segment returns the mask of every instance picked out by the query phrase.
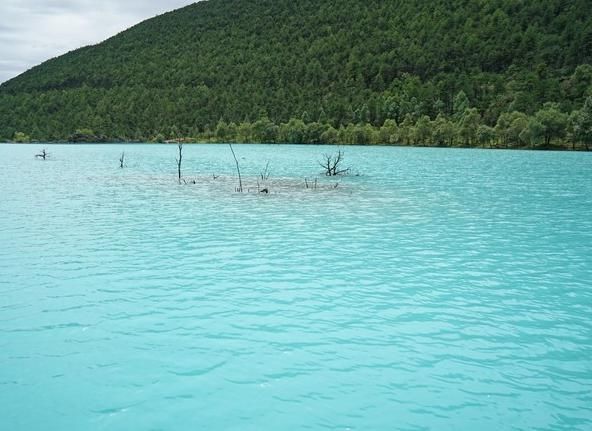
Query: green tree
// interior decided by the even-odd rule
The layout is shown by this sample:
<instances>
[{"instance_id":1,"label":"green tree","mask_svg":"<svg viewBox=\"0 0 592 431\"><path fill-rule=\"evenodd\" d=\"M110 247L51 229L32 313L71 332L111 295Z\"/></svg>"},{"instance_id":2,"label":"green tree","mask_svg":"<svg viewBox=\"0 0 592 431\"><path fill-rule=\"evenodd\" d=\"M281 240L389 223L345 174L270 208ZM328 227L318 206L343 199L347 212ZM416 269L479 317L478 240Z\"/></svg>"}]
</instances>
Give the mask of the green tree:
<instances>
[{"instance_id":1,"label":"green tree","mask_svg":"<svg viewBox=\"0 0 592 431\"><path fill-rule=\"evenodd\" d=\"M478 143L484 147L487 146L491 147L494 140L496 136L495 129L486 125L481 124L478 127L476 136Z\"/></svg>"},{"instance_id":2,"label":"green tree","mask_svg":"<svg viewBox=\"0 0 592 431\"><path fill-rule=\"evenodd\" d=\"M330 126L322 133L321 138L321 142L327 144L337 144L339 143L339 139L338 132L336 129L331 126Z\"/></svg>"},{"instance_id":3,"label":"green tree","mask_svg":"<svg viewBox=\"0 0 592 431\"><path fill-rule=\"evenodd\" d=\"M528 121L528 125L521 131L519 136L521 141L525 143L529 143L532 149L536 145L540 143L542 138L544 134L544 127L536 118L532 117Z\"/></svg>"},{"instance_id":4,"label":"green tree","mask_svg":"<svg viewBox=\"0 0 592 431\"><path fill-rule=\"evenodd\" d=\"M253 133L251 124L245 121L245 122L240 123L238 126L237 140L239 141L246 142L251 142Z\"/></svg>"},{"instance_id":5,"label":"green tree","mask_svg":"<svg viewBox=\"0 0 592 431\"><path fill-rule=\"evenodd\" d=\"M477 140L477 133L479 126L481 122L481 116L476 108L469 108L465 110L465 111L460 121L459 130L460 135L466 145L474 144Z\"/></svg>"},{"instance_id":6,"label":"green tree","mask_svg":"<svg viewBox=\"0 0 592 431\"><path fill-rule=\"evenodd\" d=\"M267 117L263 117L252 124L251 128L252 138L255 142L273 143L277 141L279 130L279 128L272 122Z\"/></svg>"},{"instance_id":7,"label":"green tree","mask_svg":"<svg viewBox=\"0 0 592 431\"><path fill-rule=\"evenodd\" d=\"M524 129L528 127L529 120L527 114L515 111L510 113L502 113L498 119L495 129L496 134L500 142L506 147L513 145L519 145L524 144L520 137Z\"/></svg>"},{"instance_id":8,"label":"green tree","mask_svg":"<svg viewBox=\"0 0 592 431\"><path fill-rule=\"evenodd\" d=\"M386 144L396 144L398 137L398 127L396 121L393 119L387 119L382 126L379 131L377 139L378 138L379 143Z\"/></svg>"},{"instance_id":9,"label":"green tree","mask_svg":"<svg viewBox=\"0 0 592 431\"><path fill-rule=\"evenodd\" d=\"M581 142L585 147L588 151L592 145L592 95L585 100L584 105L577 115L575 119L573 127L574 129L574 137L576 141Z\"/></svg>"},{"instance_id":10,"label":"green tree","mask_svg":"<svg viewBox=\"0 0 592 431\"><path fill-rule=\"evenodd\" d=\"M419 118L415 125L414 132L414 139L416 144L425 145L429 145L431 141L432 135L432 129L430 120L429 116L425 115Z\"/></svg>"},{"instance_id":11,"label":"green tree","mask_svg":"<svg viewBox=\"0 0 592 431\"><path fill-rule=\"evenodd\" d=\"M294 144L300 144L305 142L306 132L306 126L304 122L300 119L291 118L288 123L281 124L279 130L279 138L281 142L289 143Z\"/></svg>"},{"instance_id":12,"label":"green tree","mask_svg":"<svg viewBox=\"0 0 592 431\"><path fill-rule=\"evenodd\" d=\"M325 124L322 124L318 122L314 122L306 125L304 133L305 137L305 142L311 144L317 144L322 143L322 136L329 126Z\"/></svg>"},{"instance_id":13,"label":"green tree","mask_svg":"<svg viewBox=\"0 0 592 431\"><path fill-rule=\"evenodd\" d=\"M470 103L468 98L465 92L462 90L454 97L453 106L453 118L458 122L460 122L466 110L470 108Z\"/></svg>"},{"instance_id":14,"label":"green tree","mask_svg":"<svg viewBox=\"0 0 592 431\"><path fill-rule=\"evenodd\" d=\"M454 138L456 134L456 129L455 124L446 118L443 114L439 114L436 118L432 123L433 139L434 143L439 146L452 146L454 142Z\"/></svg>"},{"instance_id":15,"label":"green tree","mask_svg":"<svg viewBox=\"0 0 592 431\"><path fill-rule=\"evenodd\" d=\"M404 119L399 128L399 138L400 142L409 146L415 134L414 127L414 122L411 114L407 114Z\"/></svg>"},{"instance_id":16,"label":"green tree","mask_svg":"<svg viewBox=\"0 0 592 431\"><path fill-rule=\"evenodd\" d=\"M542 125L542 130L544 143L547 147L551 142L553 138L560 138L565 136L568 116L559 110L557 104L551 103L546 103L543 109L539 110L535 115L536 120Z\"/></svg>"},{"instance_id":17,"label":"green tree","mask_svg":"<svg viewBox=\"0 0 592 431\"><path fill-rule=\"evenodd\" d=\"M218 140L222 141L226 140L229 136L228 124L220 118L215 130L215 135Z\"/></svg>"}]
</instances>

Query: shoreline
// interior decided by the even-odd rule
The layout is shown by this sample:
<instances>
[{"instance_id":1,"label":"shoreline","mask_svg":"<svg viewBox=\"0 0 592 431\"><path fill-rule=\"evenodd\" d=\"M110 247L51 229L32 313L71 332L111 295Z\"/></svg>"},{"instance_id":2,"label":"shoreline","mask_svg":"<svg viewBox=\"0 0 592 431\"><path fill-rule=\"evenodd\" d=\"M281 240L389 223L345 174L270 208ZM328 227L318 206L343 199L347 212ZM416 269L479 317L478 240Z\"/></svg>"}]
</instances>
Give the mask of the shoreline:
<instances>
[{"instance_id":1,"label":"shoreline","mask_svg":"<svg viewBox=\"0 0 592 431\"><path fill-rule=\"evenodd\" d=\"M200 141L172 142L123 141L87 142L59 141L9 142L0 142L0 145L67 145L71 146L82 145L156 145L177 145L180 143L184 145L226 145L230 144L237 145L261 145L284 146L315 146L338 147L382 147L407 148L457 149L470 150L516 151L549 152L592 152L592 149L578 148L573 148L565 146L538 147L532 148L527 146L521 147L497 147L475 146L443 146L421 145L379 144L362 144L308 143L289 143L267 142L222 142Z\"/></svg>"}]
</instances>

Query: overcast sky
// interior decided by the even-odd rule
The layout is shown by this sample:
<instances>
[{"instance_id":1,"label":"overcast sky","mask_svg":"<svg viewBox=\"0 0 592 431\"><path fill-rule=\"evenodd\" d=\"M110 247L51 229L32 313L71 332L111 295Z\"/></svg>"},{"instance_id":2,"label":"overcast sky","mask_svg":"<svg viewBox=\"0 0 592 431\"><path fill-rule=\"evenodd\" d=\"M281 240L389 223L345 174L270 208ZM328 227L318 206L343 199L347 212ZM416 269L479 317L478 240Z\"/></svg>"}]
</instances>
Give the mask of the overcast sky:
<instances>
[{"instance_id":1,"label":"overcast sky","mask_svg":"<svg viewBox=\"0 0 592 431\"><path fill-rule=\"evenodd\" d=\"M97 43L147 18L196 2L196 0L0 0L0 82L3 82L46 60L83 46Z\"/></svg>"}]
</instances>

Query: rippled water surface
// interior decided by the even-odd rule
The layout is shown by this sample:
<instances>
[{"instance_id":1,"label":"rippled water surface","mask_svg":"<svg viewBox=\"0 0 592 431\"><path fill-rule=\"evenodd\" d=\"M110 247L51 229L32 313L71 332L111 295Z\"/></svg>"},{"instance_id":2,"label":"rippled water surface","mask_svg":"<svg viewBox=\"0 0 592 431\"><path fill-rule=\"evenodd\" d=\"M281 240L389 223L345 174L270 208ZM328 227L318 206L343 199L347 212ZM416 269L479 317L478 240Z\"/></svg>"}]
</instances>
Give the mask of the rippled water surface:
<instances>
[{"instance_id":1,"label":"rippled water surface","mask_svg":"<svg viewBox=\"0 0 592 431\"><path fill-rule=\"evenodd\" d=\"M362 147L345 147L346 162L360 173L334 182L319 176L318 159L332 147L236 145L247 193L235 193L234 161L227 146L185 146L184 171L189 184L176 184L175 146L153 145L48 146L50 161L34 160L39 145L0 145L0 430L293 430L592 430L592 154ZM256 176L270 162L269 195L257 194ZM120 152L126 152L127 168L118 169ZM311 185L318 176L317 189L305 187L305 176Z\"/></svg>"}]
</instances>

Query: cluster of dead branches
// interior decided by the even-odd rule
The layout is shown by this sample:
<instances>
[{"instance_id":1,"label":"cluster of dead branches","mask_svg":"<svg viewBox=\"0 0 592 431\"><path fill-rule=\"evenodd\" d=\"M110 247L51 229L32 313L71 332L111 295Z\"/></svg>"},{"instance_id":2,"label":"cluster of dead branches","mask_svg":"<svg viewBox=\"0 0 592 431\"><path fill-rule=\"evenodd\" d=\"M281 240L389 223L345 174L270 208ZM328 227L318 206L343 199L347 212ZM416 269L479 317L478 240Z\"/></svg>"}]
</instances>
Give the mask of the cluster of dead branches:
<instances>
[{"instance_id":1,"label":"cluster of dead branches","mask_svg":"<svg viewBox=\"0 0 592 431\"><path fill-rule=\"evenodd\" d=\"M332 154L323 154L323 159L319 163L323 170L324 174L330 177L349 174L352 170L348 167L343 167L344 152L340 150L336 153ZM269 160L266 165L257 177L257 193L269 194L270 190L268 181L271 174ZM183 143L177 141L178 154L176 159L178 182L180 184L197 184L197 180L187 180L183 178L182 172L183 150ZM235 191L241 193L244 191L240 165L232 144L228 143L235 162L238 179L238 186ZM304 180L306 189L311 189L316 190L318 187L318 178L311 179L305 178ZM50 157L48 151L44 148L34 157L40 159L45 160ZM119 167L124 169L126 155L123 151L119 158ZM214 180L218 179L220 175L212 174ZM338 181L333 188L340 187ZM248 187L247 192L252 191Z\"/></svg>"},{"instance_id":2,"label":"cluster of dead branches","mask_svg":"<svg viewBox=\"0 0 592 431\"><path fill-rule=\"evenodd\" d=\"M318 181L316 177L313 183L312 180L309 184L308 178L305 178L305 185L306 189L312 189L316 190L317 189Z\"/></svg>"},{"instance_id":3,"label":"cluster of dead branches","mask_svg":"<svg viewBox=\"0 0 592 431\"><path fill-rule=\"evenodd\" d=\"M323 160L318 163L323 168L325 176L336 176L349 174L351 170L349 167L343 167L344 152L340 150L334 154L323 154ZM266 183L270 177L270 163L268 160L265 167L260 173L257 178L257 192L262 193L269 194L270 190ZM196 184L196 180L190 181L183 180L182 174L183 143L178 143L178 155L176 159L178 178L179 183L190 184L188 183ZM240 193L244 192L241 170L239 161L232 144L228 143L235 163L238 180L238 187L235 188L235 191ZM318 187L318 179L311 180L304 178L306 189L312 189L316 190ZM120 159L120 167L123 167L125 153L123 153ZM213 174L213 179L216 180L219 176ZM338 181L333 188L340 186ZM249 188L246 192L250 192Z\"/></svg>"},{"instance_id":4,"label":"cluster of dead branches","mask_svg":"<svg viewBox=\"0 0 592 431\"><path fill-rule=\"evenodd\" d=\"M269 167L270 163L268 160L264 170L260 173L260 177L262 181L266 181L269 179L270 173Z\"/></svg>"},{"instance_id":5,"label":"cluster of dead branches","mask_svg":"<svg viewBox=\"0 0 592 431\"><path fill-rule=\"evenodd\" d=\"M344 159L344 153L340 150L335 154L323 154L323 160L319 162L320 166L324 169L325 176L333 176L344 175L349 174L350 168L343 168L342 163Z\"/></svg>"}]
</instances>

